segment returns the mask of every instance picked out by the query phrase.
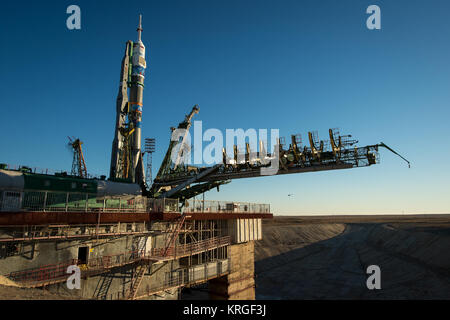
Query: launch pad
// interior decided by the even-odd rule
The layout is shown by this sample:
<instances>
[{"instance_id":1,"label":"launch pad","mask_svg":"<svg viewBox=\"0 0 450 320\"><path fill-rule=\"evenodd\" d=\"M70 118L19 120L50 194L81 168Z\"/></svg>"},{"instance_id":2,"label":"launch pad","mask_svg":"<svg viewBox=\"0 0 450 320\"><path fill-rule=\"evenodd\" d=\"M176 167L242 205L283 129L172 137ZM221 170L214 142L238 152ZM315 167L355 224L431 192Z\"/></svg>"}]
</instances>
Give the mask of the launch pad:
<instances>
[{"instance_id":1,"label":"launch pad","mask_svg":"<svg viewBox=\"0 0 450 320\"><path fill-rule=\"evenodd\" d=\"M145 72L147 65L142 37L142 21L140 17L137 42L127 41L121 67L119 92L117 97L115 130L111 154L110 177L88 178L83 158L82 170L72 170L72 174L38 174L25 167L14 169L5 165L0 166L0 272L21 287L46 287L57 291L62 290L83 298L98 299L178 299L182 288L208 282L211 299L255 299L254 262L254 242L262 239L262 219L273 218L270 205L227 201L199 201L195 197L236 179L265 176L261 172L272 167L276 167L275 175L345 169L370 166L379 163L378 147L388 147L382 143L357 148L357 141L330 128L328 141L319 140L316 134L308 132L308 144L303 144L299 135L292 135L288 146L282 138L277 140L271 153L267 153L263 142L259 140L259 150L252 150L248 142L243 153L234 145L232 156L222 149L222 162L209 167L191 166L182 161L186 138L193 116L199 112L197 104L174 131L185 130L177 139L172 139L154 182L146 181L141 148L141 128ZM66 287L67 267L77 265L82 273L82 289L71 291ZM76 140L75 148L81 152L81 142Z\"/></svg>"}]
</instances>

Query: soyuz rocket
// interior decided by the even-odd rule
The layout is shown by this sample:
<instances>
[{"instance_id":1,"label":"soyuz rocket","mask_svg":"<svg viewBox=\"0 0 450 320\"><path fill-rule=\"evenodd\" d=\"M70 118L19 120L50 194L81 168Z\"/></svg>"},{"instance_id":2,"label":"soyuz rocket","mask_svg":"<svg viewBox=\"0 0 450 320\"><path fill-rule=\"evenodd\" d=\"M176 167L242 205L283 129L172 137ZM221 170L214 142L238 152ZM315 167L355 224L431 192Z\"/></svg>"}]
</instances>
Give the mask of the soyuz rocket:
<instances>
[{"instance_id":1,"label":"soyuz rocket","mask_svg":"<svg viewBox=\"0 0 450 320\"><path fill-rule=\"evenodd\" d=\"M141 39L142 27L142 16L139 17L138 38L136 42L128 41L126 44L125 54L122 63L119 92L117 97L116 108L116 117L115 134L112 147L110 174L110 178L127 180L134 183L142 184L145 180L143 160L141 149L141 128L143 101L143 94L146 64L145 55L145 47Z\"/></svg>"}]
</instances>

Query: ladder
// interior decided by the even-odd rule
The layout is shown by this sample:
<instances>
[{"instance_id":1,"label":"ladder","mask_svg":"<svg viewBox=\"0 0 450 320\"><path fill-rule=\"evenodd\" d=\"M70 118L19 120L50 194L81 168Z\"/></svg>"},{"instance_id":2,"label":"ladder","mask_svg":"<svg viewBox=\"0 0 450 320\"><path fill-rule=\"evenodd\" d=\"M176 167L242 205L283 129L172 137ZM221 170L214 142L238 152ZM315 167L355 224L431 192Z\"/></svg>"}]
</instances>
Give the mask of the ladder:
<instances>
[{"instance_id":1,"label":"ladder","mask_svg":"<svg viewBox=\"0 0 450 320\"><path fill-rule=\"evenodd\" d=\"M135 298L139 287L144 277L145 271L147 267L148 266L144 264L140 264L137 268L139 270L136 270L135 276L132 281L130 288L128 299L131 300Z\"/></svg>"},{"instance_id":2,"label":"ladder","mask_svg":"<svg viewBox=\"0 0 450 320\"><path fill-rule=\"evenodd\" d=\"M184 223L187 216L186 213L183 213L175 229L171 235L166 243L164 253L163 251L163 256L167 256L168 252L169 254L169 250L173 245L173 244L177 237Z\"/></svg>"}]
</instances>

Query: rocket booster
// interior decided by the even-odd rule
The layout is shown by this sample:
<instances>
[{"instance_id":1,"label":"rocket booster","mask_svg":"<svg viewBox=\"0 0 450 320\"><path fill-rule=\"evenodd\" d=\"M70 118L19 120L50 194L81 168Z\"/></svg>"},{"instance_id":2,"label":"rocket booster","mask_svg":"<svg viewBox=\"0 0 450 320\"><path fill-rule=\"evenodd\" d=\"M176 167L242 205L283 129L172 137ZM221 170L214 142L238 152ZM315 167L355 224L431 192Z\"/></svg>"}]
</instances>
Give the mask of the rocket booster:
<instances>
[{"instance_id":1,"label":"rocket booster","mask_svg":"<svg viewBox=\"0 0 450 320\"><path fill-rule=\"evenodd\" d=\"M127 110L128 100L128 84L129 72L130 58L132 47L132 42L128 41L126 45L125 54L122 63L121 71L120 76L120 83L119 90L116 103L116 117L115 134L112 146L111 158L110 175L111 178L115 178L119 177L120 165L120 153L123 148L123 136L120 130L126 122L126 114L123 110Z\"/></svg>"}]
</instances>

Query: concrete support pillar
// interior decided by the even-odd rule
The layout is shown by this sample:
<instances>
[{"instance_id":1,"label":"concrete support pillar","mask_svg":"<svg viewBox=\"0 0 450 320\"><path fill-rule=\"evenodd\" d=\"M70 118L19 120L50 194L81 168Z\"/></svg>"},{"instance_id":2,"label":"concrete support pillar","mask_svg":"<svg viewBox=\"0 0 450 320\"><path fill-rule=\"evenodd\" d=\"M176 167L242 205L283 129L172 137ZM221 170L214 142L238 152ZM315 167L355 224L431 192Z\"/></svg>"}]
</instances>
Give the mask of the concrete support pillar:
<instances>
[{"instance_id":1,"label":"concrete support pillar","mask_svg":"<svg viewBox=\"0 0 450 320\"><path fill-rule=\"evenodd\" d=\"M209 281L209 295L211 300L255 300L255 294L254 263L254 241L249 241L249 242L238 244L228 246L228 255L231 259L230 264L230 273L227 275L219 278L213 279Z\"/></svg>"}]
</instances>

